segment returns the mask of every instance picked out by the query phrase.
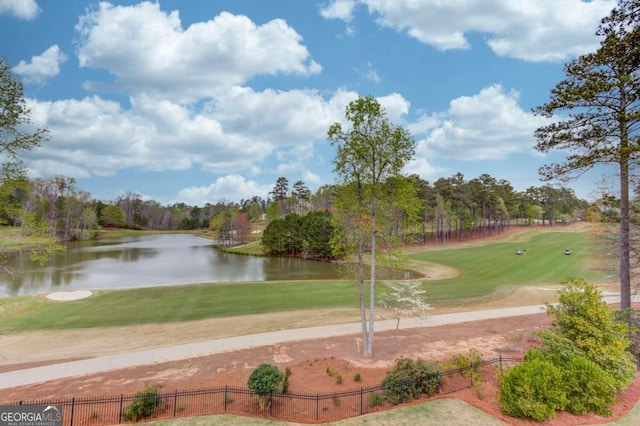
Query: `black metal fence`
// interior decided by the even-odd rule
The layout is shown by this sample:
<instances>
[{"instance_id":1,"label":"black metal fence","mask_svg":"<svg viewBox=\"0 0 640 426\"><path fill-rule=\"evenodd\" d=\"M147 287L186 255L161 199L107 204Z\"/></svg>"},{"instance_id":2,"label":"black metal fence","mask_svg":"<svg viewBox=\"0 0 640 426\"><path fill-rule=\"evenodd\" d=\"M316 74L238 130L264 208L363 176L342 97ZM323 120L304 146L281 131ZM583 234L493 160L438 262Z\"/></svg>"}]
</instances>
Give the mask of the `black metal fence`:
<instances>
[{"instance_id":1,"label":"black metal fence","mask_svg":"<svg viewBox=\"0 0 640 426\"><path fill-rule=\"evenodd\" d=\"M261 408L257 394L249 389L227 386L203 389L181 390L153 393L152 411L141 420L165 419L200 415L233 414L268 418L307 423L325 422L358 416L390 407L383 395L387 392L401 392L403 385L410 386L411 382L404 382L399 387L397 383L389 386L376 386L335 393L272 393L266 397L267 403ZM17 405L62 405L64 425L70 426L115 424L135 422L136 418L131 416L131 408L133 404L140 404L141 394L129 395L122 394L118 396L73 398L32 401L20 401ZM467 373L490 365L519 362L514 359L500 357L470 366L466 368L437 372L431 377L437 379L437 394L450 393L475 386L474 375Z\"/></svg>"}]
</instances>

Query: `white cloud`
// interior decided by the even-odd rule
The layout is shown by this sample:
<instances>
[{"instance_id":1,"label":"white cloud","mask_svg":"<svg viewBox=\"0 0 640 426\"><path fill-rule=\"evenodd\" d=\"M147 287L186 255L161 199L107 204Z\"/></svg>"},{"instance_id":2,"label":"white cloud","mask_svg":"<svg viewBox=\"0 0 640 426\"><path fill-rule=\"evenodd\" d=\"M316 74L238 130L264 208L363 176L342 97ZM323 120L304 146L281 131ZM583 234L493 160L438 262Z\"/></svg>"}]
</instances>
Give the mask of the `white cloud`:
<instances>
[{"instance_id":1,"label":"white cloud","mask_svg":"<svg viewBox=\"0 0 640 426\"><path fill-rule=\"evenodd\" d=\"M191 205L202 205L208 202L213 204L223 200L239 202L242 199L249 199L257 195L265 199L268 197L268 193L272 190L272 186L268 185L261 185L251 180L247 180L242 176L233 174L217 178L213 183L207 186L193 186L180 190L176 196L176 199Z\"/></svg>"},{"instance_id":2,"label":"white cloud","mask_svg":"<svg viewBox=\"0 0 640 426\"><path fill-rule=\"evenodd\" d=\"M524 153L537 154L532 148L535 144L534 131L539 127L547 123L547 119L532 114L523 110L518 104L518 93L514 91L507 92L499 85L493 85L481 90L477 95L460 97L451 101L449 109L445 112L422 118L410 127L415 130L423 129L425 137L418 142L418 156L427 159L438 158L473 161L486 160L501 160L514 153Z\"/></svg>"},{"instance_id":3,"label":"white cloud","mask_svg":"<svg viewBox=\"0 0 640 426\"><path fill-rule=\"evenodd\" d=\"M80 65L84 67L104 68L116 77L116 85L132 92L159 96L179 102L190 102L213 96L234 85L243 83L256 75L271 74L294 74L307 75L319 73L322 67L311 59L308 50L302 43L302 37L283 20L275 19L259 26L245 16L223 12L211 20L193 24L187 28L183 29L177 10L167 13L161 10L159 3L144 2L134 6L116 6L102 1L99 9L82 16L76 28L81 36L78 53Z\"/></svg>"},{"instance_id":4,"label":"white cloud","mask_svg":"<svg viewBox=\"0 0 640 426\"><path fill-rule=\"evenodd\" d=\"M51 176L61 175L64 176L72 176L76 179L81 178L87 178L91 177L91 172L83 166L76 166L68 162L59 161L47 159L42 159L29 162L28 173L30 178L47 178Z\"/></svg>"},{"instance_id":5,"label":"white cloud","mask_svg":"<svg viewBox=\"0 0 640 426\"><path fill-rule=\"evenodd\" d=\"M40 10L38 5L35 0L0 0L0 14L7 13L12 15L19 19L30 20L34 19L37 15Z\"/></svg>"},{"instance_id":6,"label":"white cloud","mask_svg":"<svg viewBox=\"0 0 640 426\"><path fill-rule=\"evenodd\" d=\"M303 174L303 179L306 184L313 185L317 185L321 183L321 180L320 176L310 171L311 170L306 170Z\"/></svg>"},{"instance_id":7,"label":"white cloud","mask_svg":"<svg viewBox=\"0 0 640 426\"><path fill-rule=\"evenodd\" d=\"M66 168L78 168L74 175L84 176L88 174L103 176L113 175L125 168L156 171L183 170L198 167L216 174L238 174L255 175L261 171L272 157L280 157L282 164L269 166L272 173L279 168L302 173L320 161L315 149L317 141L324 140L330 124L343 118L345 105L357 96L354 92L339 91L326 101L315 91L280 91L268 90L257 92L247 88L234 87L212 102L202 104L200 109L143 95L130 98L131 109L125 109L119 103L94 96L78 100L72 99L46 102L28 99L34 125L49 128L51 140L37 150L26 155L26 160L35 175L46 175L51 168L44 160L66 164Z\"/></svg>"},{"instance_id":8,"label":"white cloud","mask_svg":"<svg viewBox=\"0 0 640 426\"><path fill-rule=\"evenodd\" d=\"M371 82L375 84L379 84L382 80L374 66L370 63L367 63L367 65L365 69L360 71L360 73L364 79Z\"/></svg>"},{"instance_id":9,"label":"white cloud","mask_svg":"<svg viewBox=\"0 0 640 426\"><path fill-rule=\"evenodd\" d=\"M423 43L431 45L440 50L470 48L467 36L472 33L485 34L487 43L497 55L513 57L529 61L547 61L560 60L592 50L597 44L595 31L601 19L618 3L614 0L593 0L588 2L580 0L469 0L450 1L432 0L358 0L359 4L366 5L370 13L376 17L379 25L403 32ZM342 5L339 0L326 6L324 10L332 10ZM349 21L338 13L322 16ZM350 18L353 12L351 8L350 14L342 14Z\"/></svg>"},{"instance_id":10,"label":"white cloud","mask_svg":"<svg viewBox=\"0 0 640 426\"><path fill-rule=\"evenodd\" d=\"M403 118L409 111L410 107L410 103L401 95L397 93L393 93L382 97L378 97L377 100L384 109L388 116L391 121L396 124L401 124Z\"/></svg>"},{"instance_id":11,"label":"white cloud","mask_svg":"<svg viewBox=\"0 0 640 426\"><path fill-rule=\"evenodd\" d=\"M67 55L62 52L58 45L52 45L41 56L33 56L28 64L22 59L13 69L14 72L22 77L27 82L32 82L40 84L44 83L47 79L55 76L60 73L60 65L67 60Z\"/></svg>"},{"instance_id":12,"label":"white cloud","mask_svg":"<svg viewBox=\"0 0 640 426\"><path fill-rule=\"evenodd\" d=\"M320 15L326 19L337 19L342 20L346 22L350 22L353 18L353 12L356 5L356 0L333 0L331 3L323 5L320 10Z\"/></svg>"},{"instance_id":13,"label":"white cloud","mask_svg":"<svg viewBox=\"0 0 640 426\"><path fill-rule=\"evenodd\" d=\"M408 163L403 170L404 173L409 174L415 174L426 180L432 179L439 176L448 171L446 168L434 165L427 158L421 157L417 157Z\"/></svg>"}]
</instances>

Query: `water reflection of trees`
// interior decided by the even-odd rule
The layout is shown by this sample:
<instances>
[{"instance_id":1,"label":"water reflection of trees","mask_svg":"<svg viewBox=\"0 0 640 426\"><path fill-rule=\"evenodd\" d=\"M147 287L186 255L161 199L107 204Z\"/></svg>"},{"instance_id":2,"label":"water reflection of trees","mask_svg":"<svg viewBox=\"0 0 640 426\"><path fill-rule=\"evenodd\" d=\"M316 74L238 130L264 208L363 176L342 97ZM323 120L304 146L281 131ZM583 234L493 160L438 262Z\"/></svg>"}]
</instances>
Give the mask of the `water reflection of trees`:
<instances>
[{"instance_id":1,"label":"water reflection of trees","mask_svg":"<svg viewBox=\"0 0 640 426\"><path fill-rule=\"evenodd\" d=\"M67 252L52 255L47 265L43 267L31 260L27 251L13 253L5 258L6 263L17 272L14 277L0 277L0 295L10 295L35 294L61 290L112 288L133 288L142 286L178 284L196 282L270 281L320 279L352 279L356 276L349 268L330 263L290 257L255 257L226 253L213 247L209 241L199 242L198 237L181 235L158 238L109 240L90 243L69 243ZM403 272L394 271L389 275L383 274L380 279L411 279Z\"/></svg>"}]
</instances>

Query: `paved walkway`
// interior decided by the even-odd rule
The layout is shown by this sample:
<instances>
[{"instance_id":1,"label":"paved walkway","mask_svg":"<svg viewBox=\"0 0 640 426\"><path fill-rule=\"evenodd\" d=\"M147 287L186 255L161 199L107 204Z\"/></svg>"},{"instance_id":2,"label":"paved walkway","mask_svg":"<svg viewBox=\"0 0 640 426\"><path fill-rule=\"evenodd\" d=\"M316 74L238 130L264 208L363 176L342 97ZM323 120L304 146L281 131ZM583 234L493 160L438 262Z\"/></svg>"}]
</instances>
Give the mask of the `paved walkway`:
<instances>
[{"instance_id":1,"label":"paved walkway","mask_svg":"<svg viewBox=\"0 0 640 426\"><path fill-rule=\"evenodd\" d=\"M361 333L360 323L343 324L293 329L219 339L157 348L56 364L8 372L0 373L0 389L37 383L69 377L84 375L131 367L209 355L299 340L316 339ZM538 305L513 308L435 315L431 315L423 319L404 319L399 323L402 329L421 327L427 327L486 319L530 314L543 312L543 307ZM376 331L393 330L396 326L396 320L376 321Z\"/></svg>"},{"instance_id":2,"label":"paved walkway","mask_svg":"<svg viewBox=\"0 0 640 426\"><path fill-rule=\"evenodd\" d=\"M26 369L0 373L0 389L4 389L71 377L85 375L131 367L203 356L299 340L317 339L361 333L360 322L336 325L302 328L278 331L162 347L147 350L55 364ZM435 315L430 315L423 319L403 319L400 323L400 329L428 327L465 322L532 314L544 312L544 305L518 307ZM397 320L376 321L375 331L395 330ZM615 297L607 296L607 302L612 303L617 301Z\"/></svg>"}]
</instances>

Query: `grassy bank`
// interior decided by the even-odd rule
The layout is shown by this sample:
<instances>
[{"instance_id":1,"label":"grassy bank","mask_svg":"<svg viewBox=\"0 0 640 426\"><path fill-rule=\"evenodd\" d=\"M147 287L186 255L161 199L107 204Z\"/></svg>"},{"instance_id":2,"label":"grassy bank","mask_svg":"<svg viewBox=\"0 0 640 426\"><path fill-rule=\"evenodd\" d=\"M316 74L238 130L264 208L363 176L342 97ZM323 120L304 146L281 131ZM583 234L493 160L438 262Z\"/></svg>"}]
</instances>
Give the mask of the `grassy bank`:
<instances>
[{"instance_id":1,"label":"grassy bank","mask_svg":"<svg viewBox=\"0 0 640 426\"><path fill-rule=\"evenodd\" d=\"M344 280L310 280L306 281L282 281L187 285L98 292L90 298L71 302L52 302L42 296L18 297L3 300L0 309L5 312L0 319L0 330L17 330L59 329L186 321L209 318L298 310L340 307L357 307L358 294L356 282ZM596 266L597 244L588 233L544 232L516 241L496 241L490 244L466 248L458 247L413 252L409 257L417 261L426 261L446 265L460 271L457 277L442 280L424 281L429 302L436 307L489 297L507 287L559 285L571 276L581 276L598 283L607 276ZM515 256L515 248L527 249L527 255ZM566 257L563 250L568 247L572 248L572 255Z\"/></svg>"},{"instance_id":2,"label":"grassy bank","mask_svg":"<svg viewBox=\"0 0 640 426\"><path fill-rule=\"evenodd\" d=\"M262 245L260 241L252 242L238 246L226 248L223 248L223 251L230 253L244 255L259 256L263 256L264 254Z\"/></svg>"},{"instance_id":3,"label":"grassy bank","mask_svg":"<svg viewBox=\"0 0 640 426\"><path fill-rule=\"evenodd\" d=\"M31 249L40 245L50 243L54 241L52 238L40 236L23 236L20 228L3 226L4 227L0 227L0 251L5 251L27 249Z\"/></svg>"}]
</instances>

